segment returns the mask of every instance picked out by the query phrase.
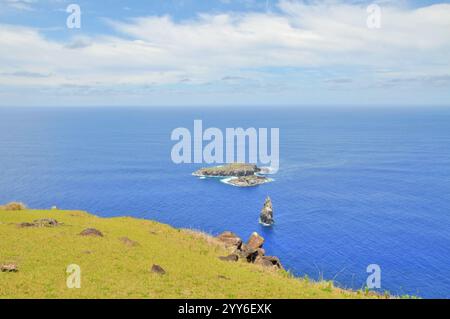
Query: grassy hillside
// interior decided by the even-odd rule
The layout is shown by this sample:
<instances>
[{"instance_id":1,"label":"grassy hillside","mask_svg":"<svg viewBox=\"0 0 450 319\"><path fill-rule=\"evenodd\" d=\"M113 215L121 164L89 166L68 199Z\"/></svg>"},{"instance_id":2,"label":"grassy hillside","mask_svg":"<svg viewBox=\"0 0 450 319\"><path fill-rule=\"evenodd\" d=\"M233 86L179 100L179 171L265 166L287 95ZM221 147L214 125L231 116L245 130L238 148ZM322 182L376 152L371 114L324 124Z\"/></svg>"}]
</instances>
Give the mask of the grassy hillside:
<instances>
[{"instance_id":1,"label":"grassy hillside","mask_svg":"<svg viewBox=\"0 0 450 319\"><path fill-rule=\"evenodd\" d=\"M100 218L81 211L37 210L0 211L0 264L14 263L19 267L19 272L0 272L0 298L268 298L355 298L366 297L365 293L357 293L336 288L329 282L315 283L305 279L295 279L283 271L275 271L242 262L228 262L217 259L227 254L226 248L212 238L195 232L177 229L156 222L125 217L117 218ZM81 289L68 289L66 285L67 274L66 269L69 264L78 264L81 268ZM42 218L53 218L63 224L55 227L19 227L20 223L33 221ZM101 231L105 237L79 236L85 228L94 228ZM150 271L153 263L159 265L167 272L164 276Z\"/></svg>"}]
</instances>

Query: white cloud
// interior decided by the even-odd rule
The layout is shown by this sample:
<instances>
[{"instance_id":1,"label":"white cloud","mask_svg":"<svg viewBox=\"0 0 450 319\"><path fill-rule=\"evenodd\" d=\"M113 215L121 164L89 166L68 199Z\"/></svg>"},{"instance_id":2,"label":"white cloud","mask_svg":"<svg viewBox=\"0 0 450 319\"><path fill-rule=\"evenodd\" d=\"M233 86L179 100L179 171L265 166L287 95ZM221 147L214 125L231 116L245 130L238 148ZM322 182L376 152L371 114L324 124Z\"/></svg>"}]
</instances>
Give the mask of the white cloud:
<instances>
[{"instance_id":1,"label":"white cloud","mask_svg":"<svg viewBox=\"0 0 450 319\"><path fill-rule=\"evenodd\" d=\"M415 9L399 8L387 4L382 6L382 29L368 29L366 25L367 14L365 6L358 4L346 4L336 1L314 2L308 5L302 2L281 1L279 5L280 13L243 13L203 14L192 20L176 22L169 17L142 17L124 21L107 20L107 24L121 36L82 36L63 43L47 39L38 31L31 28L0 24L0 85L23 87L95 86L110 87L123 85L140 86L174 84L182 82L190 85L203 84L229 77L251 78L257 76L261 81L273 79L274 75L263 70L275 68L340 68L358 71L359 76L366 71L378 81L406 78L429 78L450 75L450 5L444 4ZM337 78L348 78L355 75L343 73ZM26 76L26 74L44 74L49 76ZM8 3L31 2L9 0Z\"/></svg>"},{"instance_id":2,"label":"white cloud","mask_svg":"<svg viewBox=\"0 0 450 319\"><path fill-rule=\"evenodd\" d=\"M35 0L0 0L0 5L1 5L18 10L32 11L34 10L32 5L37 1Z\"/></svg>"}]
</instances>

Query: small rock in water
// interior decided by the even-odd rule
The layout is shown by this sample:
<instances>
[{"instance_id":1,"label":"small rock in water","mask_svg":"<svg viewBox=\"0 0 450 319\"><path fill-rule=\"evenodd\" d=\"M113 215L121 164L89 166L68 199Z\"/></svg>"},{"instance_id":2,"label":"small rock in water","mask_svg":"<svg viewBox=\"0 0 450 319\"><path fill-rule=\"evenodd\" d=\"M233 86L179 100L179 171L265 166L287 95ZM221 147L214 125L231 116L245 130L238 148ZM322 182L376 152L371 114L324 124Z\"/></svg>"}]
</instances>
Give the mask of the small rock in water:
<instances>
[{"instance_id":1,"label":"small rock in water","mask_svg":"<svg viewBox=\"0 0 450 319\"><path fill-rule=\"evenodd\" d=\"M84 230L79 234L82 236L92 236L103 237L103 235L99 230L92 228L88 228Z\"/></svg>"},{"instance_id":2,"label":"small rock in water","mask_svg":"<svg viewBox=\"0 0 450 319\"><path fill-rule=\"evenodd\" d=\"M160 266L156 264L153 264L152 269L151 267L151 272L161 275L162 275L166 274L165 270Z\"/></svg>"},{"instance_id":3,"label":"small rock in water","mask_svg":"<svg viewBox=\"0 0 450 319\"><path fill-rule=\"evenodd\" d=\"M263 208L262 208L259 220L261 224L268 226L273 224L274 223L273 216L273 211L272 202L270 198L271 197L267 197L264 204Z\"/></svg>"}]
</instances>

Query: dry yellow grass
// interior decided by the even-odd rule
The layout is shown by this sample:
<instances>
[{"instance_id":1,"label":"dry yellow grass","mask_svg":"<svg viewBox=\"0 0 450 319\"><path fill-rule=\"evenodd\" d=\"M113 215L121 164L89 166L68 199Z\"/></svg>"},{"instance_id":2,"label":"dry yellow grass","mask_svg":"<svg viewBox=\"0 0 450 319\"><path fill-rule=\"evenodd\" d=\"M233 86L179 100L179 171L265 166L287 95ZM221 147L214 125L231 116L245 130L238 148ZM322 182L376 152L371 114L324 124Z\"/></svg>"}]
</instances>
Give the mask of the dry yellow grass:
<instances>
[{"instance_id":1,"label":"dry yellow grass","mask_svg":"<svg viewBox=\"0 0 450 319\"><path fill-rule=\"evenodd\" d=\"M190 230L182 230L152 221L126 217L114 218L100 218L81 211L35 210L26 210L20 213L2 210L0 214L0 264L17 264L19 271L15 273L0 272L0 298L355 298L368 297L364 294L335 288L331 282L312 282L305 279L294 278L284 271L271 271L258 266L241 262L224 262L217 258L228 253L226 249L212 237ZM69 289L66 284L67 276L66 270L69 264L78 264L81 269L81 289ZM20 223L33 221L42 218L53 218L63 224L55 227L17 227ZM101 231L105 237L84 237L79 235L85 228L94 228ZM166 272L165 276L149 272L153 264L161 265Z\"/></svg>"}]
</instances>

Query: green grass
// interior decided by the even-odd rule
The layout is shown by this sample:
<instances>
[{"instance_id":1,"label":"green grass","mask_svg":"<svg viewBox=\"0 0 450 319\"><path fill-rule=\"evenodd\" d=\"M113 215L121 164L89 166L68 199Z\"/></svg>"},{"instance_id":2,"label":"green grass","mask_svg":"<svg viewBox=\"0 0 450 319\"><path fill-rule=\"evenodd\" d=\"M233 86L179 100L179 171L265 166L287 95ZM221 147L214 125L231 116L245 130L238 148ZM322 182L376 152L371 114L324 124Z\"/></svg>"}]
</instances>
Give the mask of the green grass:
<instances>
[{"instance_id":1,"label":"green grass","mask_svg":"<svg viewBox=\"0 0 450 319\"><path fill-rule=\"evenodd\" d=\"M268 270L258 266L241 262L234 263L221 261L217 257L227 254L226 249L210 237L190 231L177 229L156 222L127 217L113 218L101 218L79 211L37 210L24 210L20 211L0 211L0 264L17 263L20 271L16 273L0 273L0 298L364 298L368 296L334 287L330 282L315 282L308 279L293 278L288 272ZM81 289L69 289L66 285L67 276L66 269L69 264L78 264L81 268ZM20 228L16 224L33 221L40 218L54 218L64 224L53 228L43 227ZM103 233L105 237L84 237L77 234L87 228L96 228ZM163 267L167 273L163 276L151 273L150 268L154 263ZM124 243L121 239L123 236L139 243L135 246Z\"/></svg>"}]
</instances>

